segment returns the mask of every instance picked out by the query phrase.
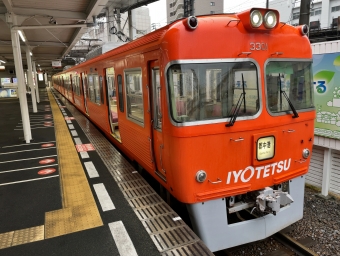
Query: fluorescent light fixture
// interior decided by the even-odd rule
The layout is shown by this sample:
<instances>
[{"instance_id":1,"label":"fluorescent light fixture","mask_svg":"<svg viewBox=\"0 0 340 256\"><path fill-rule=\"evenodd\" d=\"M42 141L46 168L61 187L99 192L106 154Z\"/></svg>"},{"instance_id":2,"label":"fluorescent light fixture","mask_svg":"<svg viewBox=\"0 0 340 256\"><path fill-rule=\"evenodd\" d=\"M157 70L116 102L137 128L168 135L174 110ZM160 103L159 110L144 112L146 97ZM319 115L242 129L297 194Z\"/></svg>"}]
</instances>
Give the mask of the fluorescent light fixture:
<instances>
[{"instance_id":1,"label":"fluorescent light fixture","mask_svg":"<svg viewBox=\"0 0 340 256\"><path fill-rule=\"evenodd\" d=\"M40 66L40 64L38 64L36 65Z\"/></svg>"},{"instance_id":2,"label":"fluorescent light fixture","mask_svg":"<svg viewBox=\"0 0 340 256\"><path fill-rule=\"evenodd\" d=\"M30 54L31 57L33 55L31 51Z\"/></svg>"},{"instance_id":3,"label":"fluorescent light fixture","mask_svg":"<svg viewBox=\"0 0 340 256\"><path fill-rule=\"evenodd\" d=\"M3 63L7 63L5 61L1 60L0 59L0 64L2 62Z\"/></svg>"},{"instance_id":4,"label":"fluorescent light fixture","mask_svg":"<svg viewBox=\"0 0 340 256\"><path fill-rule=\"evenodd\" d=\"M25 42L26 41L23 35L21 30L18 30L18 32L23 42Z\"/></svg>"},{"instance_id":5,"label":"fluorescent light fixture","mask_svg":"<svg viewBox=\"0 0 340 256\"><path fill-rule=\"evenodd\" d=\"M0 66L0 70L5 70L5 66Z\"/></svg>"}]
</instances>

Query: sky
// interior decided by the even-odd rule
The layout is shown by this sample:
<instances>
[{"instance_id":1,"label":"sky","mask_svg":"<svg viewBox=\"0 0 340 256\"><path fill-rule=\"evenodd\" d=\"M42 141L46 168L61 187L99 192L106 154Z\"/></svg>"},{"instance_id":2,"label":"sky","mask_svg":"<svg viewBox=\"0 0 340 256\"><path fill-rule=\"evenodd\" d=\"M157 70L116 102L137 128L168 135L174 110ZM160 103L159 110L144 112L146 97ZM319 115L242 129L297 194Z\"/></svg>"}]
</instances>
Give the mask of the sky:
<instances>
[{"instance_id":1,"label":"sky","mask_svg":"<svg viewBox=\"0 0 340 256\"><path fill-rule=\"evenodd\" d=\"M230 12L235 12L242 11L251 7L265 7L266 3L266 0L237 0L239 1L233 0L223 0L224 2L224 11L225 13ZM162 26L166 25L167 18L166 13L166 0L160 0L158 1L148 5L150 14L151 21L151 25L153 23L158 23ZM214 0L217 1L223 1L221 0Z\"/></svg>"}]
</instances>

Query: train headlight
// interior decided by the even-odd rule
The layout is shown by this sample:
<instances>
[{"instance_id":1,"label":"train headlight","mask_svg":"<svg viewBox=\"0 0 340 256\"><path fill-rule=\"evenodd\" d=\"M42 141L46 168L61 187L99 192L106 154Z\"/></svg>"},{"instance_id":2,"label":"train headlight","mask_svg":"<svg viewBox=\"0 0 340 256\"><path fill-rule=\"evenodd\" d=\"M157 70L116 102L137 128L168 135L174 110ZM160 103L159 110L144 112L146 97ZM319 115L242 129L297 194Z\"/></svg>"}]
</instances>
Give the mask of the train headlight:
<instances>
[{"instance_id":1,"label":"train headlight","mask_svg":"<svg viewBox=\"0 0 340 256\"><path fill-rule=\"evenodd\" d=\"M263 21L263 18L261 12L259 10L255 10L251 12L250 17L251 25L256 28L260 27Z\"/></svg>"},{"instance_id":2,"label":"train headlight","mask_svg":"<svg viewBox=\"0 0 340 256\"><path fill-rule=\"evenodd\" d=\"M265 27L270 29L276 26L277 22L277 18L275 13L273 11L269 11L265 14L264 19L264 23Z\"/></svg>"},{"instance_id":3,"label":"train headlight","mask_svg":"<svg viewBox=\"0 0 340 256\"><path fill-rule=\"evenodd\" d=\"M308 158L310 154L310 150L308 149L304 149L302 153L303 156L306 160Z\"/></svg>"},{"instance_id":4,"label":"train headlight","mask_svg":"<svg viewBox=\"0 0 340 256\"><path fill-rule=\"evenodd\" d=\"M201 183L205 181L207 177L207 175L205 171L203 170L199 170L196 174L196 181Z\"/></svg>"},{"instance_id":5,"label":"train headlight","mask_svg":"<svg viewBox=\"0 0 340 256\"><path fill-rule=\"evenodd\" d=\"M198 20L195 16L191 16L187 18L187 27L191 29L192 30L196 29L198 25Z\"/></svg>"},{"instance_id":6,"label":"train headlight","mask_svg":"<svg viewBox=\"0 0 340 256\"><path fill-rule=\"evenodd\" d=\"M300 27L300 32L303 36L304 35L308 34L309 30L309 29L308 25L303 25L301 26Z\"/></svg>"}]
</instances>

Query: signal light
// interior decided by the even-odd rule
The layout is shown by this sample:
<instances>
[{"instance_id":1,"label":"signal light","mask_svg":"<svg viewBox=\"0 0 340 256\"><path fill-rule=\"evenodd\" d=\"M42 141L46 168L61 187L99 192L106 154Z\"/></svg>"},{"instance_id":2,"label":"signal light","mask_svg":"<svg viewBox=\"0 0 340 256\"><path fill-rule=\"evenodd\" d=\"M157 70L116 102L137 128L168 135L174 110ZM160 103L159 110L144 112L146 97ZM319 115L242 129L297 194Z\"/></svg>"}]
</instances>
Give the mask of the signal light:
<instances>
[{"instance_id":1,"label":"signal light","mask_svg":"<svg viewBox=\"0 0 340 256\"><path fill-rule=\"evenodd\" d=\"M274 12L273 11L269 11L265 14L264 19L264 25L265 27L270 29L276 26L277 22L277 18Z\"/></svg>"},{"instance_id":2,"label":"signal light","mask_svg":"<svg viewBox=\"0 0 340 256\"><path fill-rule=\"evenodd\" d=\"M260 27L261 26L263 21L263 17L260 11L259 10L255 10L251 12L250 17L251 25L256 28Z\"/></svg>"}]
</instances>

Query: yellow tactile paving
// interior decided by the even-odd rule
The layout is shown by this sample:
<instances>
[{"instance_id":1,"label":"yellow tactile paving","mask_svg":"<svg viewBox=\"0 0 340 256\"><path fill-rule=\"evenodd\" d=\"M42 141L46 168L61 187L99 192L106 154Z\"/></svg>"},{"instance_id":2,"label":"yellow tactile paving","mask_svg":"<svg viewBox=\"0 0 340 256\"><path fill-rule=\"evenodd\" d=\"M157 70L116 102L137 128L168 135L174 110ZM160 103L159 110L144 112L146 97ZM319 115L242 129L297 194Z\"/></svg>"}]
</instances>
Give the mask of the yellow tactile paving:
<instances>
[{"instance_id":1,"label":"yellow tactile paving","mask_svg":"<svg viewBox=\"0 0 340 256\"><path fill-rule=\"evenodd\" d=\"M14 233L14 231L9 231L11 232L8 232L0 234L0 249L6 248L12 246L13 237Z\"/></svg>"},{"instance_id":2,"label":"yellow tactile paving","mask_svg":"<svg viewBox=\"0 0 340 256\"><path fill-rule=\"evenodd\" d=\"M32 242L39 241L44 239L44 225L42 225L40 226L34 227L20 230L14 231L13 237L12 246L29 243Z\"/></svg>"},{"instance_id":3,"label":"yellow tactile paving","mask_svg":"<svg viewBox=\"0 0 340 256\"><path fill-rule=\"evenodd\" d=\"M61 180L61 184L63 200L63 209L45 213L45 238L50 238L67 234L104 225L103 224L89 185L72 139L69 132L63 115L62 115L58 106L50 92L49 93L49 97L54 120L58 154L59 164L59 169Z\"/></svg>"},{"instance_id":4,"label":"yellow tactile paving","mask_svg":"<svg viewBox=\"0 0 340 256\"><path fill-rule=\"evenodd\" d=\"M92 193L79 158L74 144L69 132L63 116L58 106L51 93L48 92L49 97L54 120L56 137L61 184L63 208L61 209L45 213L45 225L19 230L4 233L0 234L0 249L41 240L55 237L96 227L104 225L103 223Z\"/></svg>"}]
</instances>

